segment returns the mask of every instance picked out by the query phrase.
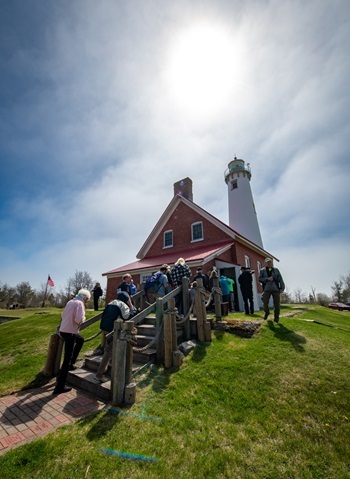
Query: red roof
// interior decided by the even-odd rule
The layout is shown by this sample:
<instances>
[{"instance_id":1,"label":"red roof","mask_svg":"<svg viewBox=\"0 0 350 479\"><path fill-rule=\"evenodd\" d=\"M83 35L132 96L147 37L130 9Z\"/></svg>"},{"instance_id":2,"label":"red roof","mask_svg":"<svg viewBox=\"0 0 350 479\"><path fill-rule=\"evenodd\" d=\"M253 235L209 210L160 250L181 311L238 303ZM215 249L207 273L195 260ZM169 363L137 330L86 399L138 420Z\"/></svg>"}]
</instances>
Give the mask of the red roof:
<instances>
[{"instance_id":1,"label":"red roof","mask_svg":"<svg viewBox=\"0 0 350 479\"><path fill-rule=\"evenodd\" d=\"M151 269L159 268L164 263L172 265L180 258L184 258L187 263L196 263L200 264L218 256L228 249L233 243L232 241L227 241L204 246L175 252L171 252L153 257L148 257L120 267L102 274L103 276L134 271L136 270Z\"/></svg>"}]
</instances>

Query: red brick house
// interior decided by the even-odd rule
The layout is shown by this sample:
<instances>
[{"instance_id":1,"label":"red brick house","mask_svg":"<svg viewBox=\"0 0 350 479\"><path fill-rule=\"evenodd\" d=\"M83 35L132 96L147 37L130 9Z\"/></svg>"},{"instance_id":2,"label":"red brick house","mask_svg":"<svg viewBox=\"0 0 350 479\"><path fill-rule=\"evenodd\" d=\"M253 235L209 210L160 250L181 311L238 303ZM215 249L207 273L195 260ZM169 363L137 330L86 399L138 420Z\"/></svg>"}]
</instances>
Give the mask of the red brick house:
<instances>
[{"instance_id":1,"label":"red brick house","mask_svg":"<svg viewBox=\"0 0 350 479\"><path fill-rule=\"evenodd\" d=\"M150 274L158 270L161 265L165 263L172 265L181 257L185 259L195 276L198 265L203 267L203 272L211 271L215 265L220 274L224 274L237 282L241 266L246 266L255 271L255 279L253 287L254 296L260 300L261 287L257 280L258 275L266 256L275 257L227 225L193 202L192 191L192 181L188 177L174 184L174 196L148 237L137 255L138 260L102 274L107 277L107 287L106 302L115 299L117 287L120 283L123 275L129 272L133 277L134 282L140 289ZM236 303L242 311L243 305L240 290L236 287ZM258 310L261 302L255 301Z\"/></svg>"}]
</instances>

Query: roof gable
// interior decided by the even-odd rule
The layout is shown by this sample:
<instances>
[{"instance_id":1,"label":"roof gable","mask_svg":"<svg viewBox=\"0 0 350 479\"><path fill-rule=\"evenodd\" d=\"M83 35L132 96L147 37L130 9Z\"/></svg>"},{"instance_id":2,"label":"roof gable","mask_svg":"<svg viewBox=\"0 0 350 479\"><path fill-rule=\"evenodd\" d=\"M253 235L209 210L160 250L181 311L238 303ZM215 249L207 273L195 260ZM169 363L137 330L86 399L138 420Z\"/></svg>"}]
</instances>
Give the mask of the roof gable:
<instances>
[{"instance_id":1,"label":"roof gable","mask_svg":"<svg viewBox=\"0 0 350 479\"><path fill-rule=\"evenodd\" d=\"M180 195L175 195L158 221L136 256L138 259L142 259L146 256L166 225L171 219L178 208L180 204L186 209L189 209L195 212L196 214L224 232L229 237L226 239L235 239L237 233L229 227L196 204Z\"/></svg>"}]
</instances>

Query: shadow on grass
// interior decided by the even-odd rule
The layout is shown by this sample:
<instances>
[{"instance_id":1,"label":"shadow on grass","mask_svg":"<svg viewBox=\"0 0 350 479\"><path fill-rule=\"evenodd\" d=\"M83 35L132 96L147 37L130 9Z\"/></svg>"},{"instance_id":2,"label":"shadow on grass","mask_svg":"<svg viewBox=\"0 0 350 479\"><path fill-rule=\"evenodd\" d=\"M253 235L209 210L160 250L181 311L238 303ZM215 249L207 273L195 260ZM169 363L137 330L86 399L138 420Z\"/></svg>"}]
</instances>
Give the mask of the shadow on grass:
<instances>
[{"instance_id":1,"label":"shadow on grass","mask_svg":"<svg viewBox=\"0 0 350 479\"><path fill-rule=\"evenodd\" d=\"M293 332L293 331L285 327L283 324L279 323L275 325L272 320L268 320L268 325L269 329L273 332L275 337L280 340L290 342L294 349L299 352L306 352L303 345L306 344L306 339L302 336Z\"/></svg>"},{"instance_id":2,"label":"shadow on grass","mask_svg":"<svg viewBox=\"0 0 350 479\"><path fill-rule=\"evenodd\" d=\"M105 436L120 420L118 412L113 412L106 410L98 419L92 426L87 433L86 436L89 441L95 441L100 438ZM90 416L86 417L79 420L77 424L84 426L95 421L96 417L94 414Z\"/></svg>"},{"instance_id":3,"label":"shadow on grass","mask_svg":"<svg viewBox=\"0 0 350 479\"><path fill-rule=\"evenodd\" d=\"M202 342L204 343L199 343L194 349L192 354L191 359L193 362L200 362L205 358L207 351L207 347L211 345L211 343L209 342Z\"/></svg>"},{"instance_id":4,"label":"shadow on grass","mask_svg":"<svg viewBox=\"0 0 350 479\"><path fill-rule=\"evenodd\" d=\"M178 371L178 369L172 368L168 370L162 370L164 369L159 370L157 367L153 367L144 378L140 380L137 384L139 388L144 388L152 384L152 390L156 393L161 393L168 385L170 381L170 377L173 373Z\"/></svg>"}]
</instances>

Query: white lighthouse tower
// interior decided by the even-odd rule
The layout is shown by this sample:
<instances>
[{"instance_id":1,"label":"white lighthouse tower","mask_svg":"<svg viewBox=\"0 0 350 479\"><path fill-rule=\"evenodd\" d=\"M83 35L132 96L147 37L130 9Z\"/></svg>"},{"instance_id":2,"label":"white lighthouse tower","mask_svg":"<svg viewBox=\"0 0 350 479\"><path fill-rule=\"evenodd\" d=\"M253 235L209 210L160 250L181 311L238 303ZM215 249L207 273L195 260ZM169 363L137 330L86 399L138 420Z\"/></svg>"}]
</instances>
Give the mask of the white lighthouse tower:
<instances>
[{"instance_id":1,"label":"white lighthouse tower","mask_svg":"<svg viewBox=\"0 0 350 479\"><path fill-rule=\"evenodd\" d=\"M250 185L251 173L249 162L247 165L242 159L235 158L228 164L228 168L225 172L225 181L228 186L229 225L232 228L242 235L262 248L263 245L253 198Z\"/></svg>"}]
</instances>

